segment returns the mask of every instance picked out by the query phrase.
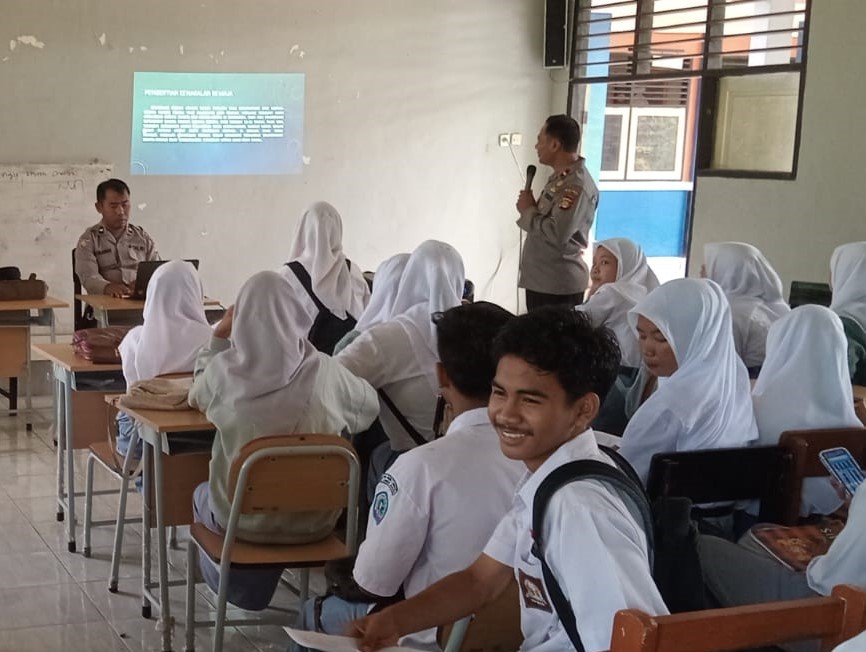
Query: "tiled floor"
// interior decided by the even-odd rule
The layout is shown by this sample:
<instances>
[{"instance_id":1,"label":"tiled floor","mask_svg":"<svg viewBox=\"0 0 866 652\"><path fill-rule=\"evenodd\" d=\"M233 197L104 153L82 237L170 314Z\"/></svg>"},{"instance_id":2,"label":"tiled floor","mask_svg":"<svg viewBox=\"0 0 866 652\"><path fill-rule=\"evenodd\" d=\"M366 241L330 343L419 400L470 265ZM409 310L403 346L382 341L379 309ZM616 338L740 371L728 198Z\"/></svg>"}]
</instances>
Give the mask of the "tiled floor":
<instances>
[{"instance_id":1,"label":"tiled floor","mask_svg":"<svg viewBox=\"0 0 866 652\"><path fill-rule=\"evenodd\" d=\"M4 399L0 399L0 652L159 651L162 645L155 621L141 618L141 531L139 523L126 526L118 594L107 592L113 532L112 526L92 529L92 558L86 559L79 553L67 553L64 524L55 521L56 459L50 432L52 412L47 400L37 401L33 432L26 432L24 415L9 417ZM281 626L228 628L224 647L225 651L285 651L289 641ZM184 634L184 586L171 588L171 611L175 622L173 650L182 650ZM170 553L172 579L184 577L186 535L182 528L179 534L179 549ZM197 617L211 616L215 596L205 585L198 586ZM94 505L95 518L115 518L114 496L97 496ZM297 609L297 598L281 584L273 604L284 609ZM196 636L196 650L211 650L211 629L199 629ZM76 453L77 487L83 488L84 451ZM112 488L117 485L109 476L96 475L96 488ZM136 495L130 499L129 514L140 514L140 501ZM313 589L320 588L323 580L319 574L313 578ZM83 517L83 499L79 497L77 507ZM82 550L80 522L76 537ZM238 610L229 610L229 615L240 615Z\"/></svg>"}]
</instances>

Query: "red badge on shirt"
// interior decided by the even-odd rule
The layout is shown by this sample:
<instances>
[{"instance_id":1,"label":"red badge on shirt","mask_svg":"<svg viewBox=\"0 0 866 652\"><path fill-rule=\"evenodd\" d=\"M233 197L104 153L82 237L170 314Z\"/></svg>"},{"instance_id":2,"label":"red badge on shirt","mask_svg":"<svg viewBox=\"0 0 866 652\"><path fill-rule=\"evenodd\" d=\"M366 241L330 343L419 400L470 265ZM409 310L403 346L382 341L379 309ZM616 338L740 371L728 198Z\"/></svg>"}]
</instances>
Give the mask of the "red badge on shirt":
<instances>
[{"instance_id":1,"label":"red badge on shirt","mask_svg":"<svg viewBox=\"0 0 866 652\"><path fill-rule=\"evenodd\" d=\"M541 580L526 574L520 569L518 569L518 579L521 592L523 597L523 601L526 608L536 609L552 613L552 608L548 599L543 582Z\"/></svg>"}]
</instances>

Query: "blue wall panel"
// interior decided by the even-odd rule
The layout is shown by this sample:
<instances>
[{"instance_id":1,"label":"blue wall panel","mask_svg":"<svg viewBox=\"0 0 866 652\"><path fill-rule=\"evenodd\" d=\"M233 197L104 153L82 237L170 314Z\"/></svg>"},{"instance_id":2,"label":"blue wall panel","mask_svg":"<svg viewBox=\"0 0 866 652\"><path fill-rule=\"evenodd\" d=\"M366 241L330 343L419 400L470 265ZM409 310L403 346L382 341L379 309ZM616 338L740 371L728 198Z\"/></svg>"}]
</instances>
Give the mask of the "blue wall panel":
<instances>
[{"instance_id":1,"label":"blue wall panel","mask_svg":"<svg viewBox=\"0 0 866 652\"><path fill-rule=\"evenodd\" d=\"M601 240L613 237L627 237L641 245L647 256L685 256L686 219L689 207L689 192L684 190L650 190L616 191L601 191L596 221L595 240Z\"/></svg>"}]
</instances>

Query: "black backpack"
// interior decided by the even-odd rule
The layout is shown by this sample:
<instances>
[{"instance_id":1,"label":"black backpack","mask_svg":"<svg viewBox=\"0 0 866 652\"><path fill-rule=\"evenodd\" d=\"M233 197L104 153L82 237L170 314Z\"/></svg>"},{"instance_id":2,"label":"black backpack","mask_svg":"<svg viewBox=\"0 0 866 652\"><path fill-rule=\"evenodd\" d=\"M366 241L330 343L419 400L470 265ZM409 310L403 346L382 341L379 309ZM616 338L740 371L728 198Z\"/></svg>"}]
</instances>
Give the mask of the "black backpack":
<instances>
[{"instance_id":1,"label":"black backpack","mask_svg":"<svg viewBox=\"0 0 866 652\"><path fill-rule=\"evenodd\" d=\"M356 326L356 319L349 315L344 319L339 318L325 306L313 292L311 279L306 269L297 261L286 263L301 283L316 306L318 313L308 334L308 339L318 350L329 355L333 354L336 344ZM347 267L351 267L350 261L346 260Z\"/></svg>"},{"instance_id":2,"label":"black backpack","mask_svg":"<svg viewBox=\"0 0 866 652\"><path fill-rule=\"evenodd\" d=\"M691 501L685 498L663 498L652 506L639 478L627 461L611 448L599 445L600 449L614 462L614 466L595 460L579 460L562 465L545 478L536 491L533 501L532 532L533 539L532 554L540 561L544 582L556 612L576 651L584 652L574 612L543 556L543 525L546 509L553 494L562 487L576 481L587 479L600 481L613 487L622 496L627 496L641 516L646 537L653 578L666 605L672 613L707 608L702 575L697 550L697 529L690 517Z\"/></svg>"}]
</instances>

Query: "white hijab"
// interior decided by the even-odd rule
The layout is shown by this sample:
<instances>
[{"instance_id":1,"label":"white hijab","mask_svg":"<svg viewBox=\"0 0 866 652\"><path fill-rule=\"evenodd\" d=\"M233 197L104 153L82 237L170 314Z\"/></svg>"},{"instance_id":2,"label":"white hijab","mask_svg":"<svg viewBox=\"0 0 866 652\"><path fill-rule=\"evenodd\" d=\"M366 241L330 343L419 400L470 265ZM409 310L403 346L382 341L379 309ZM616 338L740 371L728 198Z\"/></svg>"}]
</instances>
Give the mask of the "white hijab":
<instances>
[{"instance_id":1,"label":"white hijab","mask_svg":"<svg viewBox=\"0 0 866 652\"><path fill-rule=\"evenodd\" d=\"M658 388L638 409L625 429L621 451L645 480L653 453L744 446L758 437L750 394L750 384L747 371L734 348L730 307L721 288L714 281L695 279L677 279L663 285L648 294L629 314L629 321L635 331L639 315L656 325L670 345L679 366L670 377L658 378Z\"/></svg>"},{"instance_id":2,"label":"white hijab","mask_svg":"<svg viewBox=\"0 0 866 652\"><path fill-rule=\"evenodd\" d=\"M784 431L826 428L856 428L862 426L855 413L847 360L847 340L840 320L830 309L816 305L805 305L795 309L772 325L768 334L766 359L753 389L752 395L761 445L776 445ZM829 482L821 478L808 479L804 485L802 513L829 513L838 508L841 502Z\"/></svg>"},{"instance_id":3,"label":"white hijab","mask_svg":"<svg viewBox=\"0 0 866 652\"><path fill-rule=\"evenodd\" d=\"M124 375L128 387L137 381L150 379L163 374L189 372L193 370L198 350L210 340L211 329L206 320L203 304L202 284L193 265L182 260L174 260L159 266L150 280L143 313L143 325L133 328L124 338L119 347Z\"/></svg>"},{"instance_id":4,"label":"white hijab","mask_svg":"<svg viewBox=\"0 0 866 652\"><path fill-rule=\"evenodd\" d=\"M854 320L866 331L866 242L854 242L842 245L836 248L832 254L830 263L831 275L831 286L833 291L830 309L841 317L847 317Z\"/></svg>"},{"instance_id":5,"label":"white hijab","mask_svg":"<svg viewBox=\"0 0 866 652\"><path fill-rule=\"evenodd\" d=\"M627 238L612 238L594 243L594 256L600 246L611 252L617 258L617 271L616 280L602 285L578 309L589 314L595 325L604 325L610 328L616 336L622 353L621 364L625 366L636 367L640 365L641 357L636 338L627 318L627 313L651 291L660 286L657 278L649 266L642 250L637 244Z\"/></svg>"},{"instance_id":6,"label":"white hijab","mask_svg":"<svg viewBox=\"0 0 866 652\"><path fill-rule=\"evenodd\" d=\"M388 258L379 265L374 276L373 287L368 305L359 318L354 330L361 332L376 324L388 321L394 317L394 304L399 287L400 280L409 258L409 254L401 253Z\"/></svg>"},{"instance_id":7,"label":"white hijab","mask_svg":"<svg viewBox=\"0 0 866 652\"><path fill-rule=\"evenodd\" d=\"M435 326L432 322L432 314L442 312L461 304L465 277L463 262L458 252L448 244L433 240L429 240L420 244L412 253L406 263L394 301L392 313L396 321L406 332L412 344L419 367L427 377L434 392L438 392L438 383L435 373L435 364L439 359L437 350Z\"/></svg>"},{"instance_id":8,"label":"white hijab","mask_svg":"<svg viewBox=\"0 0 866 652\"><path fill-rule=\"evenodd\" d=\"M214 402L229 410L237 422L245 419L256 436L293 432L307 411L319 366L319 353L305 337L313 323L300 304L294 287L276 272L264 271L254 275L242 286L235 305L230 348L214 356L204 371L205 380L215 397Z\"/></svg>"},{"instance_id":9,"label":"white hijab","mask_svg":"<svg viewBox=\"0 0 866 652\"><path fill-rule=\"evenodd\" d=\"M738 298L752 299L760 301L778 318L787 314L791 310L784 299L782 281L762 252L751 244L736 242L721 242L704 245L704 255L707 277L719 284L729 299Z\"/></svg>"},{"instance_id":10,"label":"white hijab","mask_svg":"<svg viewBox=\"0 0 866 652\"><path fill-rule=\"evenodd\" d=\"M297 261L302 264L310 276L313 291L322 303L339 318L345 319L347 314L356 318L362 314L370 295L368 286L358 265L348 266L342 247L343 230L341 217L333 206L325 202L316 202L306 210L297 229L289 256L289 262ZM294 275L285 265L281 272L286 275Z\"/></svg>"}]
</instances>

